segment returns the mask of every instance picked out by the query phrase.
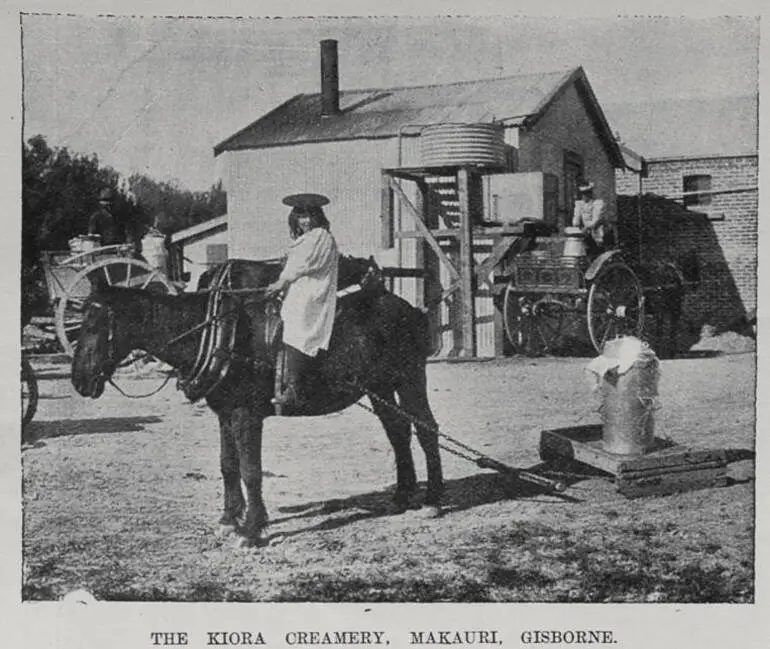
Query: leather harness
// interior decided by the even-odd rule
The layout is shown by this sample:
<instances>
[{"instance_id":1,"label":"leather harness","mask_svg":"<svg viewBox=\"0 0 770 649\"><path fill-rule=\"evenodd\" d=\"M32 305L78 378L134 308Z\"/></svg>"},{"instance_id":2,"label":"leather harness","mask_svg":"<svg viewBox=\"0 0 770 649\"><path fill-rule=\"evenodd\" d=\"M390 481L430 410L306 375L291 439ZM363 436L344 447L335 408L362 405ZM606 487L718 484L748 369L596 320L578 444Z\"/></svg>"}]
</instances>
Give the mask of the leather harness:
<instances>
[{"instance_id":1,"label":"leather harness","mask_svg":"<svg viewBox=\"0 0 770 649\"><path fill-rule=\"evenodd\" d=\"M179 379L176 385L192 403L208 395L219 386L226 377L238 355L235 349L237 326L240 314L239 301L234 295L242 293L258 293L261 289L233 289L231 274L234 261L229 261L216 269L208 289L208 299L205 319L201 326L203 330L195 362L189 374ZM282 368L282 363L276 361L282 329L282 323L278 298L267 298L265 302L265 349L276 351L271 355L272 365ZM369 290L382 285L380 271L374 261L358 282L337 291L338 298ZM343 305L338 299L337 317ZM276 375L276 386L282 382L282 377Z\"/></svg>"}]
</instances>

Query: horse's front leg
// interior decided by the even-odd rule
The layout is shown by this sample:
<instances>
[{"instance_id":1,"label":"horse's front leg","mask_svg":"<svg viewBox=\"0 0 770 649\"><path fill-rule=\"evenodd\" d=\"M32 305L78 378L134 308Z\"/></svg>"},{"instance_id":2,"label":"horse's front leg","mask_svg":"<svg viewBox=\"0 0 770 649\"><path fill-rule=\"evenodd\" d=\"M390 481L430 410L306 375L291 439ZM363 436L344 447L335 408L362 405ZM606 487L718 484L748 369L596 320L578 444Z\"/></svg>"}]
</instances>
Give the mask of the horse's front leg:
<instances>
[{"instance_id":1,"label":"horse's front leg","mask_svg":"<svg viewBox=\"0 0 770 649\"><path fill-rule=\"evenodd\" d=\"M262 533L268 522L267 512L262 497L262 449L263 417L254 413L249 407L238 407L233 410L231 421L232 432L237 449L240 475L246 495L246 512L238 532L242 537L242 546L262 545Z\"/></svg>"},{"instance_id":2,"label":"horse's front leg","mask_svg":"<svg viewBox=\"0 0 770 649\"><path fill-rule=\"evenodd\" d=\"M231 422L232 412L218 412L220 431L220 467L224 485L224 504L223 513L220 519L220 533L228 534L236 531L239 518L243 512L245 505L241 484L241 478L239 456Z\"/></svg>"}]
</instances>

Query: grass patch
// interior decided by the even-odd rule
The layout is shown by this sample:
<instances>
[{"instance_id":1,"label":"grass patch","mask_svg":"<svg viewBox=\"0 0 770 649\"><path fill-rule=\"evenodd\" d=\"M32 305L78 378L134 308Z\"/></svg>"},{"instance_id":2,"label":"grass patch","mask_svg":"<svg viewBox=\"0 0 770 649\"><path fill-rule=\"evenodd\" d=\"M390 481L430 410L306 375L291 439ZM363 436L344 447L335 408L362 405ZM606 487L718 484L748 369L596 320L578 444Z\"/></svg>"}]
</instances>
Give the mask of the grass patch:
<instances>
[{"instance_id":1,"label":"grass patch","mask_svg":"<svg viewBox=\"0 0 770 649\"><path fill-rule=\"evenodd\" d=\"M280 591L273 601L298 602L422 602L490 602L488 585L464 576L447 577L426 575L411 578L395 577L391 579L374 580L369 578L336 576L320 574L306 574L300 576L292 582L291 586Z\"/></svg>"}]
</instances>

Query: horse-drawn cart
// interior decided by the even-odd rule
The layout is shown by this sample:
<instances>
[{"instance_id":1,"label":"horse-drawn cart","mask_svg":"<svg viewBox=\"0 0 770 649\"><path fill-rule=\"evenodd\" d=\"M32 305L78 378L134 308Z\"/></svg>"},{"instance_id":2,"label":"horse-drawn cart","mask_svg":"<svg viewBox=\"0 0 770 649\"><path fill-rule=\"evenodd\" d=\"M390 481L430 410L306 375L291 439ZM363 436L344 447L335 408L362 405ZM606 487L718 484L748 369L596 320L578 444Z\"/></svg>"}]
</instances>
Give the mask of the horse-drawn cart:
<instances>
[{"instance_id":1,"label":"horse-drawn cart","mask_svg":"<svg viewBox=\"0 0 770 649\"><path fill-rule=\"evenodd\" d=\"M132 245L123 244L98 247L93 239L85 236L73 240L71 251L42 251L42 262L56 334L65 353L73 355L73 342L77 337L82 319L85 301L96 282L119 286L130 287L162 293L177 294L179 290L162 269L153 266L143 259L137 258Z\"/></svg>"},{"instance_id":2,"label":"horse-drawn cart","mask_svg":"<svg viewBox=\"0 0 770 649\"><path fill-rule=\"evenodd\" d=\"M565 235L535 236L524 249L503 259L500 266L500 275L505 286L502 293L503 321L506 335L515 352L530 355L539 355L558 350L571 330L584 324L591 343L597 352L601 352L606 342L620 335L642 336L645 325L645 312L653 316L659 325L666 318L678 319L677 312L688 283L674 263L634 264L628 261L620 249L612 249L591 258L586 254L581 233L569 227Z\"/></svg>"}]
</instances>

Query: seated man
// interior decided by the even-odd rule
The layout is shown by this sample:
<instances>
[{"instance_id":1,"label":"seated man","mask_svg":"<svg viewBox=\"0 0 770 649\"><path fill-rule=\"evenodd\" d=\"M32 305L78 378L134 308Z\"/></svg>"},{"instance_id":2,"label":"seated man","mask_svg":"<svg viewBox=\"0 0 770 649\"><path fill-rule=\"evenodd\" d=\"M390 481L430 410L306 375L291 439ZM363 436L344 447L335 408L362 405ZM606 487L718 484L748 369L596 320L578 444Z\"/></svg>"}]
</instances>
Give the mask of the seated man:
<instances>
[{"instance_id":1,"label":"seated man","mask_svg":"<svg viewBox=\"0 0 770 649\"><path fill-rule=\"evenodd\" d=\"M581 228L586 235L586 244L588 255L593 257L614 245L614 232L611 225L607 219L604 201L594 197L594 183L585 183L579 186L579 197L574 206L573 226Z\"/></svg>"},{"instance_id":2,"label":"seated man","mask_svg":"<svg viewBox=\"0 0 770 649\"><path fill-rule=\"evenodd\" d=\"M120 227L116 218L112 212L113 192L109 189L104 189L100 192L99 199L99 206L89 217L88 235L99 235L102 246L116 245L124 243Z\"/></svg>"}]
</instances>

